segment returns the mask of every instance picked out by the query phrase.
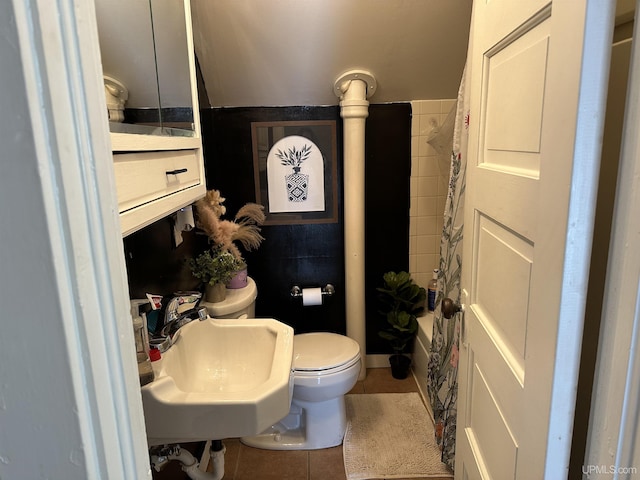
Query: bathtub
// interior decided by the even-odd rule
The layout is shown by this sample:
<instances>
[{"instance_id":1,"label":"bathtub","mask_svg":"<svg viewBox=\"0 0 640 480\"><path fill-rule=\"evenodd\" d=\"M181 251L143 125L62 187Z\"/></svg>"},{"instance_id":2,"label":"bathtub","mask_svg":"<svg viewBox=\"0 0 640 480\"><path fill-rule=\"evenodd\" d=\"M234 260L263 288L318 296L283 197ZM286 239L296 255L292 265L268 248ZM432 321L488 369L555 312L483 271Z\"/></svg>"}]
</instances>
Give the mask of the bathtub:
<instances>
[{"instance_id":1,"label":"bathtub","mask_svg":"<svg viewBox=\"0 0 640 480\"><path fill-rule=\"evenodd\" d=\"M412 367L414 377L424 402L431 415L427 391L427 384L428 366L430 355L430 349L432 336L433 318L433 312L429 312L418 318L418 332L414 345Z\"/></svg>"}]
</instances>

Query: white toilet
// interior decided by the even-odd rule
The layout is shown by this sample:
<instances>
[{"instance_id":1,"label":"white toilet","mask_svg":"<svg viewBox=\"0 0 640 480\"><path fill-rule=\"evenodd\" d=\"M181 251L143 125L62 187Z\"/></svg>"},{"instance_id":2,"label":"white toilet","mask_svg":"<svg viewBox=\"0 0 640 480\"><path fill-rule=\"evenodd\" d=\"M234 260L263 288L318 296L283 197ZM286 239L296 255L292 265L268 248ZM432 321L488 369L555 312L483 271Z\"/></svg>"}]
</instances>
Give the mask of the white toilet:
<instances>
[{"instance_id":1,"label":"white toilet","mask_svg":"<svg viewBox=\"0 0 640 480\"><path fill-rule=\"evenodd\" d=\"M347 425L344 396L355 384L358 378L361 366L361 360L359 346L355 340L339 334L322 332L294 335L293 381L293 393L289 414L277 423L258 435L240 438L243 444L258 448L276 450L301 450L326 448L341 445ZM215 304L203 303L207 308L211 317L222 318L220 314L224 312L225 318L236 318L254 311L254 304L256 296L255 285L252 280L248 286L235 292L234 304L238 309L235 316L225 304L227 300ZM246 298L239 300L245 292Z\"/></svg>"},{"instance_id":2,"label":"white toilet","mask_svg":"<svg viewBox=\"0 0 640 480\"><path fill-rule=\"evenodd\" d=\"M199 304L206 307L210 317L215 318L255 318L255 301L257 297L257 288L253 278L247 277L247 286L239 289L227 289L224 302L211 303L204 301Z\"/></svg>"},{"instance_id":3,"label":"white toilet","mask_svg":"<svg viewBox=\"0 0 640 480\"><path fill-rule=\"evenodd\" d=\"M279 422L259 435L241 438L242 443L253 447L276 450L320 449L341 445L347 425L344 396L356 384L361 366L360 352L358 343L352 339L342 335L331 333L307 333L294 336L294 357L293 361L294 377L293 397L289 414Z\"/></svg>"}]
</instances>

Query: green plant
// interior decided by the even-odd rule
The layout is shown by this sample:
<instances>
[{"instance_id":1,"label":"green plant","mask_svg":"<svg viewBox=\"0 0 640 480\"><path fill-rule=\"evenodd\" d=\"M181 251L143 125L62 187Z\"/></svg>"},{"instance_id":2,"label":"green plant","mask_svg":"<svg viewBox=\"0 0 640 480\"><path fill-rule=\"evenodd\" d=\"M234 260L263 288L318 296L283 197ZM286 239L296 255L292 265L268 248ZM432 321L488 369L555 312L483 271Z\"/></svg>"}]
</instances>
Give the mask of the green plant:
<instances>
[{"instance_id":1,"label":"green plant","mask_svg":"<svg viewBox=\"0 0 640 480\"><path fill-rule=\"evenodd\" d=\"M233 254L226 250L220 249L215 249L210 251L206 251L195 258L188 261L193 275L204 283L209 285L213 285L217 283L227 284L236 272L242 269L245 265L244 261L235 257Z\"/></svg>"},{"instance_id":2,"label":"green plant","mask_svg":"<svg viewBox=\"0 0 640 480\"><path fill-rule=\"evenodd\" d=\"M379 336L389 341L394 353L402 353L416 334L418 326L416 315L423 310L426 297L426 290L414 283L409 273L403 271L398 273L394 272L388 272L383 275L384 286L377 289L382 307L381 312L386 318L389 327L379 332Z\"/></svg>"}]
</instances>

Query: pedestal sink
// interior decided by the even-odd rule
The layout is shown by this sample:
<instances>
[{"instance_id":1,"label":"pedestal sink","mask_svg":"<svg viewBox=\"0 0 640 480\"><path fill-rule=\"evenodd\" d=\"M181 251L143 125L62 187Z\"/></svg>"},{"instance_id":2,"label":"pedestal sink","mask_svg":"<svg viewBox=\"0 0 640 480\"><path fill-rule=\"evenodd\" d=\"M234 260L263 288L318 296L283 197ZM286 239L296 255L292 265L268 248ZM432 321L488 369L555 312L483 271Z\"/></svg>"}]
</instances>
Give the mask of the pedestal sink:
<instances>
[{"instance_id":1,"label":"pedestal sink","mask_svg":"<svg viewBox=\"0 0 640 480\"><path fill-rule=\"evenodd\" d=\"M293 328L273 319L216 319L208 318L202 321L195 320L181 328L174 337L174 344L154 366L155 380L141 389L148 442L149 446L172 443L200 441L256 435L288 414L293 386L292 366L293 346Z\"/></svg>"}]
</instances>

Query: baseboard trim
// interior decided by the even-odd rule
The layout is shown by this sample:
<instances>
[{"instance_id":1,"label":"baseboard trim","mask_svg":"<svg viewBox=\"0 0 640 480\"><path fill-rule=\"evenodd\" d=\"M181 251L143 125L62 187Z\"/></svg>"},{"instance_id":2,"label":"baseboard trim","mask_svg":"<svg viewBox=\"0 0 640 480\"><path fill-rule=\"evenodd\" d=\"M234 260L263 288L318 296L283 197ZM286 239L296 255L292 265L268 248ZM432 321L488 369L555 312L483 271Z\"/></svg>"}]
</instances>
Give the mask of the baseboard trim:
<instances>
[{"instance_id":1,"label":"baseboard trim","mask_svg":"<svg viewBox=\"0 0 640 480\"><path fill-rule=\"evenodd\" d=\"M367 354L366 359L366 364L367 368L390 368L389 359L390 354Z\"/></svg>"}]
</instances>

